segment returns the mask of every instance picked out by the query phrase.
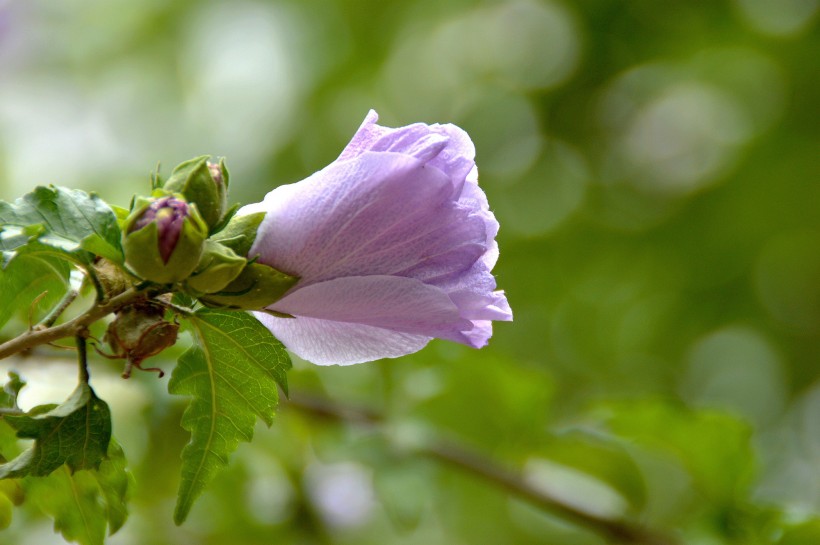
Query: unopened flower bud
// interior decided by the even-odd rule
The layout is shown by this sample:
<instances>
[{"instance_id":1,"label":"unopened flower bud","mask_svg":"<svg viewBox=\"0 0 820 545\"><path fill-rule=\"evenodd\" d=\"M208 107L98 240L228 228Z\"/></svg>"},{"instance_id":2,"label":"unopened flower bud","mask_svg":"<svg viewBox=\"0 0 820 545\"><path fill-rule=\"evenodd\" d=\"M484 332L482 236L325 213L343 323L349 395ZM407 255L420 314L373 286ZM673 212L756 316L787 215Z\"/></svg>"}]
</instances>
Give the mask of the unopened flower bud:
<instances>
[{"instance_id":1,"label":"unopened flower bud","mask_svg":"<svg viewBox=\"0 0 820 545\"><path fill-rule=\"evenodd\" d=\"M203 253L199 263L193 273L185 282L186 291L196 298L204 294L218 292L222 290L241 273L247 262L245 258L237 255L229 248L213 240L206 240Z\"/></svg>"},{"instance_id":2,"label":"unopened flower bud","mask_svg":"<svg viewBox=\"0 0 820 545\"><path fill-rule=\"evenodd\" d=\"M195 269L202 255L203 245L208 233L207 227L198 213L196 207L191 206L183 200L174 196L167 196L145 201L138 204L125 223L123 243L127 264L141 278L163 284L180 281L188 277Z\"/></svg>"},{"instance_id":3,"label":"unopened flower bud","mask_svg":"<svg viewBox=\"0 0 820 545\"><path fill-rule=\"evenodd\" d=\"M225 213L227 205L227 194L229 175L223 159L218 164L208 163L208 156L202 156L184 162L175 167L168 180L164 184L163 189L169 192L182 194L188 202L195 203L199 211L209 228L212 228L219 223Z\"/></svg>"},{"instance_id":4,"label":"unopened flower bud","mask_svg":"<svg viewBox=\"0 0 820 545\"><path fill-rule=\"evenodd\" d=\"M258 310L264 308L278 300L298 281L298 277L288 275L271 267L257 263L250 263L242 270L241 274L221 291L199 298L202 303L211 307L250 310Z\"/></svg>"}]
</instances>

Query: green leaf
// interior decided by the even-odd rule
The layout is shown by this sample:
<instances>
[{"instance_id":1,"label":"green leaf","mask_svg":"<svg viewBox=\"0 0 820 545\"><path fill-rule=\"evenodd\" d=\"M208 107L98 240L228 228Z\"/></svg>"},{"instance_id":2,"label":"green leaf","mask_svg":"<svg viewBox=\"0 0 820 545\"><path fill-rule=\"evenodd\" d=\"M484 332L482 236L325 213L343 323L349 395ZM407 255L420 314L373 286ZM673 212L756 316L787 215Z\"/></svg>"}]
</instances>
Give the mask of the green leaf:
<instances>
[{"instance_id":1,"label":"green leaf","mask_svg":"<svg viewBox=\"0 0 820 545\"><path fill-rule=\"evenodd\" d=\"M61 533L67 541L77 542L83 545L102 545L105 539L106 529L105 507L100 503L99 485L90 471L80 471L73 473L65 466L45 477L32 477L25 479L24 488L28 499L54 520L54 530Z\"/></svg>"},{"instance_id":2,"label":"green leaf","mask_svg":"<svg viewBox=\"0 0 820 545\"><path fill-rule=\"evenodd\" d=\"M133 482L133 476L126 470L127 462L124 452L117 442L112 438L108 450L107 457L100 465L99 469L92 473L97 480L105 504L109 530L109 534L113 534L122 527L128 516L127 502Z\"/></svg>"},{"instance_id":3,"label":"green leaf","mask_svg":"<svg viewBox=\"0 0 820 545\"><path fill-rule=\"evenodd\" d=\"M257 416L270 426L278 400L277 382L287 393L286 372L292 364L284 348L261 323L245 312L231 312L202 309L186 320L187 326L193 334L195 344L181 356L168 385L169 393L194 396L183 416L181 425L192 434L191 440L182 453L182 476L174 519L178 525L185 520L195 499L201 494L207 484L227 463L229 454L237 448L239 441L251 441Z\"/></svg>"},{"instance_id":4,"label":"green leaf","mask_svg":"<svg viewBox=\"0 0 820 545\"><path fill-rule=\"evenodd\" d=\"M573 430L554 436L540 453L546 458L558 463L581 471L606 483L620 493L631 505L634 510L639 511L646 503L646 488L640 469L626 449L618 442L601 434L595 434L580 430Z\"/></svg>"},{"instance_id":5,"label":"green leaf","mask_svg":"<svg viewBox=\"0 0 820 545\"><path fill-rule=\"evenodd\" d=\"M730 506L747 496L756 470L751 442L751 430L748 425L732 416L714 411L692 411L681 405L662 402L642 402L611 404L603 408L609 428L617 435L635 442L652 450L668 453L677 458L693 479L693 485L709 500L718 505Z\"/></svg>"},{"instance_id":6,"label":"green leaf","mask_svg":"<svg viewBox=\"0 0 820 545\"><path fill-rule=\"evenodd\" d=\"M108 458L101 463L98 470L84 470L72 472L65 466L45 477L26 477L23 483L28 499L34 503L45 513L54 519L54 529L62 534L65 539L85 545L100 545L104 543L107 526L109 535L115 533L125 522L127 515L126 503L132 476L125 470L125 457L119 445L112 439L108 453Z\"/></svg>"},{"instance_id":7,"label":"green leaf","mask_svg":"<svg viewBox=\"0 0 820 545\"><path fill-rule=\"evenodd\" d=\"M0 223L0 251L2 251L2 259L0 259L0 269L4 269L15 254L16 249L26 244L31 238L33 234L26 232L25 228L18 226L5 226Z\"/></svg>"},{"instance_id":8,"label":"green leaf","mask_svg":"<svg viewBox=\"0 0 820 545\"><path fill-rule=\"evenodd\" d=\"M19 393L26 384L16 372L10 371L8 373L9 379L0 392L0 407L16 409L18 408L17 400L18 400Z\"/></svg>"},{"instance_id":9,"label":"green leaf","mask_svg":"<svg viewBox=\"0 0 820 545\"><path fill-rule=\"evenodd\" d=\"M0 462L4 462L13 458L19 454L19 449L16 434L13 428L5 422L5 419L0 419Z\"/></svg>"},{"instance_id":10,"label":"green leaf","mask_svg":"<svg viewBox=\"0 0 820 545\"><path fill-rule=\"evenodd\" d=\"M9 527L12 521L13 508L13 504L10 498L2 492L0 492L0 530L3 530Z\"/></svg>"},{"instance_id":11,"label":"green leaf","mask_svg":"<svg viewBox=\"0 0 820 545\"><path fill-rule=\"evenodd\" d=\"M32 306L35 318L58 303L69 288L69 278L71 267L64 260L45 255L23 254L14 259L5 270L0 270L0 327L7 323L17 312L27 314ZM37 300L44 292L46 295Z\"/></svg>"},{"instance_id":12,"label":"green leaf","mask_svg":"<svg viewBox=\"0 0 820 545\"><path fill-rule=\"evenodd\" d=\"M25 415L6 415L3 419L16 430L18 437L34 439L34 445L10 462L0 465L0 479L29 475L45 476L66 463L72 472L81 469L97 469L104 458L109 447L111 432L110 412L107 404L96 396L90 386L84 383L77 387L73 393L64 403L40 414L36 409Z\"/></svg>"},{"instance_id":13,"label":"green leaf","mask_svg":"<svg viewBox=\"0 0 820 545\"><path fill-rule=\"evenodd\" d=\"M389 465L380 464L375 466L373 476L373 485L381 507L386 513L394 525L401 530L409 531L416 528L424 515L425 509L429 507L429 502L430 478L425 466L421 465L417 460L391 460Z\"/></svg>"},{"instance_id":14,"label":"green leaf","mask_svg":"<svg viewBox=\"0 0 820 545\"><path fill-rule=\"evenodd\" d=\"M120 241L120 231L114 211L95 194L89 194L83 191L52 186L46 187L40 186L30 193L12 203L0 201L0 226L17 226L21 227L42 226L43 234L35 236L45 245L53 245L60 251L68 251L76 256L82 252L88 252L105 257L117 263L123 263L123 254ZM23 233L12 231L11 235L4 237L3 249L4 253L13 250L23 242Z\"/></svg>"}]
</instances>

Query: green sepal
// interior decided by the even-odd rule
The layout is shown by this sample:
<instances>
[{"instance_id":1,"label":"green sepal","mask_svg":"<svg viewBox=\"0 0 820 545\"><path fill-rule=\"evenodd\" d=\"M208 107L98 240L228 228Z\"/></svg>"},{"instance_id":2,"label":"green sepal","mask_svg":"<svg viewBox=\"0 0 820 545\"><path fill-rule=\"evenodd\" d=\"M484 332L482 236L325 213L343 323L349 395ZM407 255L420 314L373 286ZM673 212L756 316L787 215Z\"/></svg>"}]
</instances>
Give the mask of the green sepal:
<instances>
[{"instance_id":1,"label":"green sepal","mask_svg":"<svg viewBox=\"0 0 820 545\"><path fill-rule=\"evenodd\" d=\"M163 189L169 192L182 194L188 202L196 204L199 211L209 228L213 228L219 223L227 208L227 190L229 175L223 159L214 168L216 175L212 174L208 161L209 156L200 156L184 162L175 167L168 179L164 184Z\"/></svg>"},{"instance_id":2,"label":"green sepal","mask_svg":"<svg viewBox=\"0 0 820 545\"><path fill-rule=\"evenodd\" d=\"M260 263L249 263L243 270L241 274L223 290L200 298L201 302L209 307L242 310L258 310L266 307L278 300L292 287L298 282L299 277L292 276Z\"/></svg>"},{"instance_id":3,"label":"green sepal","mask_svg":"<svg viewBox=\"0 0 820 545\"><path fill-rule=\"evenodd\" d=\"M130 213L130 209L114 205L111 205L112 210L113 210L118 221L122 224L128 217Z\"/></svg>"},{"instance_id":4,"label":"green sepal","mask_svg":"<svg viewBox=\"0 0 820 545\"><path fill-rule=\"evenodd\" d=\"M206 241L201 259L194 272L185 282L185 290L196 297L204 294L218 292L222 290L240 275L247 262L245 258L241 257L228 247L211 239Z\"/></svg>"},{"instance_id":5,"label":"green sepal","mask_svg":"<svg viewBox=\"0 0 820 545\"><path fill-rule=\"evenodd\" d=\"M241 206L237 203L236 203L229 207L218 224L211 226L210 232L212 236L216 233L218 233L224 229L233 218Z\"/></svg>"},{"instance_id":6,"label":"green sepal","mask_svg":"<svg viewBox=\"0 0 820 545\"><path fill-rule=\"evenodd\" d=\"M265 216L267 212L259 212L246 215L238 216L234 216L224 229L212 236L212 240L219 242L233 250L237 254L243 256L248 255L257 235L258 228Z\"/></svg>"},{"instance_id":7,"label":"green sepal","mask_svg":"<svg viewBox=\"0 0 820 545\"><path fill-rule=\"evenodd\" d=\"M140 229L129 233L131 227L147 209L151 201L146 199L138 199L133 211L125 223L123 230L123 245L127 264L136 275L143 279L162 284L166 284L182 281L193 273L201 259L208 230L207 226L201 217L196 206L189 205L188 214L176 245L167 263L163 261L159 248L158 229L155 221Z\"/></svg>"}]
</instances>

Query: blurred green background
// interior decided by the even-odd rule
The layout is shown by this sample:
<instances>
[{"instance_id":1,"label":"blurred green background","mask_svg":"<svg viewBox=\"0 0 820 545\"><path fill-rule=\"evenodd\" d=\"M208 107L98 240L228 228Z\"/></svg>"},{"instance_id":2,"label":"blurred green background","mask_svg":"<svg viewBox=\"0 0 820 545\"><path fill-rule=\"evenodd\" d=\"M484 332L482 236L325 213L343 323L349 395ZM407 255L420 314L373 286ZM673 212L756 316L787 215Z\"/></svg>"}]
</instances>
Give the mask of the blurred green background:
<instances>
[{"instance_id":1,"label":"blurred green background","mask_svg":"<svg viewBox=\"0 0 820 545\"><path fill-rule=\"evenodd\" d=\"M251 203L279 184L300 180L335 159L371 107L387 126L452 121L467 130L476 143L480 181L500 222L501 259L494 271L514 310L515 322L498 324L491 344L480 352L438 340L415 356L346 368L320 368L295 360L290 390L375 409L389 418L377 430L322 422L282 405L280 418L241 448L180 529L171 522L181 449L188 438L178 424L185 400L169 398L165 382L145 373L123 382L115 365L100 359L92 364L93 384L114 409L114 428L137 478L130 520L110 544L601 544L602 537L537 510L482 481L397 449L404 435L431 428L521 472L529 481L589 510L638 520L695 544L820 544L820 525L808 521L820 508L820 389L817 349L820 338L820 43L817 0L510 0L306 0L262 1L0 0L0 198L13 199L44 182L99 191L107 201L125 206L133 193L146 191L149 171L205 153L226 157L232 173L232 200ZM58 401L73 388L73 367L52 361L17 366L31 384L23 402ZM0 542L27 545L62 543L44 517L21 511Z\"/></svg>"}]
</instances>

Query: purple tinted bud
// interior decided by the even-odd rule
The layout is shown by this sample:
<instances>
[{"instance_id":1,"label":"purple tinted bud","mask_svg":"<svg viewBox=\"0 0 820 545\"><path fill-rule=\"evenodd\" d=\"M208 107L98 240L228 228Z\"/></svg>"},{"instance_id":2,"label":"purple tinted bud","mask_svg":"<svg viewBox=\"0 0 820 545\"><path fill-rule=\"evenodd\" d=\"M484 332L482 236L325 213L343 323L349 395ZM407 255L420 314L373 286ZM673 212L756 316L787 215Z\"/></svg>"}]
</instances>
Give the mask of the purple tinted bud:
<instances>
[{"instance_id":1,"label":"purple tinted bud","mask_svg":"<svg viewBox=\"0 0 820 545\"><path fill-rule=\"evenodd\" d=\"M158 242L159 251L163 262L167 264L179 239L185 219L188 215L188 206L186 202L176 198L169 196L160 198L152 203L130 228L129 233L143 228L153 222L157 222Z\"/></svg>"},{"instance_id":2,"label":"purple tinted bud","mask_svg":"<svg viewBox=\"0 0 820 545\"><path fill-rule=\"evenodd\" d=\"M208 161L207 166L212 177L214 181L218 186L222 186L224 183L221 166L217 164L209 162Z\"/></svg>"}]
</instances>

